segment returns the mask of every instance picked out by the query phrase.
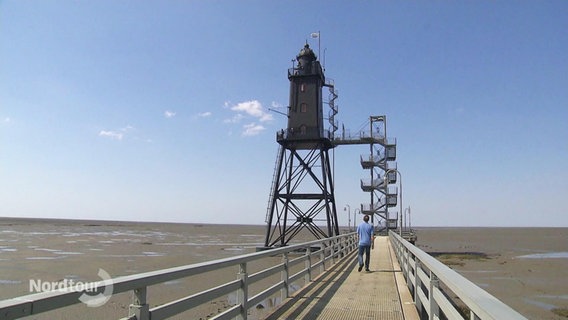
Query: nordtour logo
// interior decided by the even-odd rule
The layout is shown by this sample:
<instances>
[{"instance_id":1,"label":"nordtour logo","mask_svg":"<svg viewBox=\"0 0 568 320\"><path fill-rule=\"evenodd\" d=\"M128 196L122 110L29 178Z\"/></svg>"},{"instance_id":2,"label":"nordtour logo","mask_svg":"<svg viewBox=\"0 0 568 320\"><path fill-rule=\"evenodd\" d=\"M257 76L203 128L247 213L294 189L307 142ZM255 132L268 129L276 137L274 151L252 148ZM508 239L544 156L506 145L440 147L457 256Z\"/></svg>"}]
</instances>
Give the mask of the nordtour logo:
<instances>
[{"instance_id":1,"label":"nordtour logo","mask_svg":"<svg viewBox=\"0 0 568 320\"><path fill-rule=\"evenodd\" d=\"M63 279L62 281L54 282L49 282L38 279L30 279L29 284L29 288L30 292L47 292L51 291L72 292L83 292L78 299L89 307L98 307L103 305L111 298L113 291L113 284L112 279L108 273L103 269L99 269L98 275L103 281L93 282L74 281L73 279ZM102 286L104 286L103 292L99 292Z\"/></svg>"}]
</instances>

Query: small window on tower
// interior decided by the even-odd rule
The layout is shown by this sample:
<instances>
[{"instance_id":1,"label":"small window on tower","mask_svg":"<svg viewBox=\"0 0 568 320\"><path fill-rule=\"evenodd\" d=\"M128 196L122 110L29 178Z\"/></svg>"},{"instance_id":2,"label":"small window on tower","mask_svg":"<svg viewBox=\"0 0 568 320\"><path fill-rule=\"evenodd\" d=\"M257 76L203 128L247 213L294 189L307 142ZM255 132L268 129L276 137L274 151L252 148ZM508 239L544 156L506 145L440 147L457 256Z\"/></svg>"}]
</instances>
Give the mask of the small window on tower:
<instances>
[{"instance_id":1,"label":"small window on tower","mask_svg":"<svg viewBox=\"0 0 568 320\"><path fill-rule=\"evenodd\" d=\"M307 104L305 103L301 103L300 108L300 112L304 113L307 112Z\"/></svg>"},{"instance_id":2,"label":"small window on tower","mask_svg":"<svg viewBox=\"0 0 568 320\"><path fill-rule=\"evenodd\" d=\"M305 91L305 84L303 83L301 84L300 85L300 91L303 92Z\"/></svg>"},{"instance_id":3,"label":"small window on tower","mask_svg":"<svg viewBox=\"0 0 568 320\"><path fill-rule=\"evenodd\" d=\"M301 125L300 128L300 135L305 135L306 133L306 125Z\"/></svg>"}]
</instances>

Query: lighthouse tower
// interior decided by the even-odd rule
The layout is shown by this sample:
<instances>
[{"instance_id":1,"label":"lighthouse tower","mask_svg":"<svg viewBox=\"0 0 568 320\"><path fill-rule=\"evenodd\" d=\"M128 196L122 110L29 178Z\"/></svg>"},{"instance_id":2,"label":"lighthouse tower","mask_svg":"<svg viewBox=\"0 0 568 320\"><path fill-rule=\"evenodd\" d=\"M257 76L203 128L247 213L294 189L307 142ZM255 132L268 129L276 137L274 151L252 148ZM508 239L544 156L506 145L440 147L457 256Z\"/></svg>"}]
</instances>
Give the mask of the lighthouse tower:
<instances>
[{"instance_id":1,"label":"lighthouse tower","mask_svg":"<svg viewBox=\"0 0 568 320\"><path fill-rule=\"evenodd\" d=\"M287 139L291 141L304 141L309 140L317 143L320 139L324 138L323 118L322 88L325 83L325 77L321 66L314 53L307 43L297 56L298 65L289 70L288 77L290 81L290 93L288 119ZM311 145L305 145L303 149L310 149Z\"/></svg>"},{"instance_id":2,"label":"lighthouse tower","mask_svg":"<svg viewBox=\"0 0 568 320\"><path fill-rule=\"evenodd\" d=\"M288 78L290 82L290 92L288 112L288 126L277 133L277 141L280 145L277 157L266 217L267 227L265 247L286 246L291 239L306 229L318 239L334 236L339 234L332 173L328 151L334 147L331 141L332 135L324 128L322 87L331 85L326 83L324 73L321 65L312 49L306 44L300 51L296 58L297 62L288 71Z\"/></svg>"}]
</instances>

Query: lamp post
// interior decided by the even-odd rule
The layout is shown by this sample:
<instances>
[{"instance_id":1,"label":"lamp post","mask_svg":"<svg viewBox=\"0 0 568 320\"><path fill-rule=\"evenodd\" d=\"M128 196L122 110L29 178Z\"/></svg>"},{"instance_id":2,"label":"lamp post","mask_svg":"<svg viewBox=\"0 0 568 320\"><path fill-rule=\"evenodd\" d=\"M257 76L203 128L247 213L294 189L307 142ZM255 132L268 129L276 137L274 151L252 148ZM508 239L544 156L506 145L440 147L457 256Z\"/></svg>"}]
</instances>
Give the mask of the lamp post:
<instances>
[{"instance_id":1,"label":"lamp post","mask_svg":"<svg viewBox=\"0 0 568 320\"><path fill-rule=\"evenodd\" d=\"M410 211L410 207L404 209L404 215L405 223L404 228L405 230L409 230L409 223Z\"/></svg>"},{"instance_id":2,"label":"lamp post","mask_svg":"<svg viewBox=\"0 0 568 320\"><path fill-rule=\"evenodd\" d=\"M359 208L356 208L354 211L354 218L353 223L354 231L357 231L356 222L357 221L356 216L356 215L358 211L360 215L361 211Z\"/></svg>"},{"instance_id":3,"label":"lamp post","mask_svg":"<svg viewBox=\"0 0 568 320\"><path fill-rule=\"evenodd\" d=\"M350 231L351 225L351 218L350 207L348 204L344 207L344 211L348 211L348 228L350 232L351 230Z\"/></svg>"},{"instance_id":4,"label":"lamp post","mask_svg":"<svg viewBox=\"0 0 568 320\"><path fill-rule=\"evenodd\" d=\"M383 179L386 190L386 195L388 198L388 182L387 178L389 173L391 172L395 172L397 173L399 177L400 193L400 220L399 233L402 238L403 214L404 216L403 207L403 197L402 178L401 173L396 169L387 169L385 173ZM388 215L387 218L388 220Z\"/></svg>"}]
</instances>

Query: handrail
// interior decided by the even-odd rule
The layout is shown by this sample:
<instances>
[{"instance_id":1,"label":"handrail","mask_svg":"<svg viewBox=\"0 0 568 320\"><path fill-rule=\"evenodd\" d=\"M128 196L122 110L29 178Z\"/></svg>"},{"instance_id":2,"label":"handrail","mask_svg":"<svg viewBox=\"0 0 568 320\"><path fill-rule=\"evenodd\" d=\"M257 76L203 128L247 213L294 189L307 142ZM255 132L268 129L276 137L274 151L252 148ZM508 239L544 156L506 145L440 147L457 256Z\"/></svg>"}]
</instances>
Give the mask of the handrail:
<instances>
[{"instance_id":1,"label":"handrail","mask_svg":"<svg viewBox=\"0 0 568 320\"><path fill-rule=\"evenodd\" d=\"M465 319L458 311L450 299L448 298L449 294L442 287L447 288L461 300L469 310L469 319L474 320L478 319L485 320L493 319L497 320L508 319L526 319L526 318L501 301L425 252L416 247L391 230L389 235L408 287L413 294L416 307L423 318L438 319L441 312L449 319Z\"/></svg>"},{"instance_id":2,"label":"handrail","mask_svg":"<svg viewBox=\"0 0 568 320\"><path fill-rule=\"evenodd\" d=\"M130 305L128 319L146 320L150 319L155 320L163 319L190 309L217 298L237 292L237 304L217 315L214 319L247 318L248 309L279 291L283 299L289 297L289 287L294 281L303 277L308 281L312 281L313 270L318 267L320 273L326 270L329 260L335 263L337 257L342 257L356 250L356 232L339 236L227 258L120 277L103 281L91 283L85 285L91 295L95 292L103 292L107 286L113 285L112 295L134 290L134 302ZM219 269L233 266L239 267L236 280L194 294L150 309L146 297L147 288L153 285L205 273ZM37 293L6 300L0 302L0 320L19 318L81 303L79 298L86 290L68 290L64 291L53 291ZM247 273L247 263L282 254L284 262L252 274ZM279 272L283 275L281 280L253 297L248 296L248 286ZM291 267L302 262L306 263L304 269L293 275L289 274ZM292 260L288 259L288 254L293 252L305 252L305 254ZM313 257L319 257L319 261L312 263ZM320 250L312 251L315 246L320 246Z\"/></svg>"}]
</instances>

